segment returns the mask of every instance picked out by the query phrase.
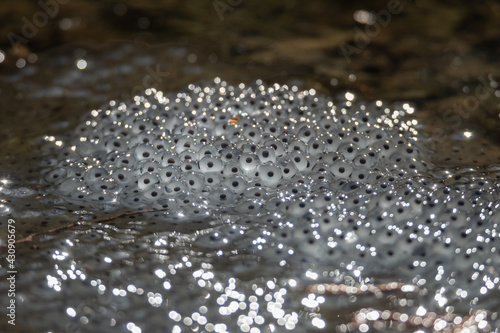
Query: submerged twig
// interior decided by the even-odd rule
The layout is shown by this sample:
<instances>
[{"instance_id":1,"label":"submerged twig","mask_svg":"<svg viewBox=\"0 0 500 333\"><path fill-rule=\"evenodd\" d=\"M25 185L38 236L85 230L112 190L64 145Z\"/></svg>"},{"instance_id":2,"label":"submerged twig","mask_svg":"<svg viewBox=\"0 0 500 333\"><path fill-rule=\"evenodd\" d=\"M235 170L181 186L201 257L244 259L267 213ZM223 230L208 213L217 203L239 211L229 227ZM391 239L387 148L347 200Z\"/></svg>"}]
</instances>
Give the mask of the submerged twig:
<instances>
[{"instance_id":1,"label":"submerged twig","mask_svg":"<svg viewBox=\"0 0 500 333\"><path fill-rule=\"evenodd\" d=\"M415 315L411 315L395 311L387 310L382 311L370 308L364 308L354 313L351 325L358 328L365 324L367 328L372 327L380 331L385 330L388 326L401 325L406 328L431 329L436 332L452 333L468 331L481 332L488 332L491 328L487 322L487 312L484 310L476 310L469 315L462 317L456 314L451 313L443 315L439 315L433 312L427 312Z\"/></svg>"},{"instance_id":2,"label":"submerged twig","mask_svg":"<svg viewBox=\"0 0 500 333\"><path fill-rule=\"evenodd\" d=\"M316 284L310 285L306 287L306 291L312 293L335 295L359 295L366 294L370 293L374 295L378 298L382 297L384 293L397 291L406 292L414 292L418 291L418 287L413 285L395 282L388 283L379 285L367 284L358 285L354 286L342 284Z\"/></svg>"},{"instance_id":3,"label":"submerged twig","mask_svg":"<svg viewBox=\"0 0 500 333\"><path fill-rule=\"evenodd\" d=\"M45 230L34 232L27 236L23 238L16 240L15 243L16 244L34 241L34 237L38 236L52 233L57 232L61 230L69 229L78 225L87 224L106 222L114 220L122 217L131 215L147 213L158 212L165 211L163 210L141 210L139 211L127 212L112 216L85 221L86 220L81 220L57 227ZM7 243L2 246L6 248Z\"/></svg>"},{"instance_id":4,"label":"submerged twig","mask_svg":"<svg viewBox=\"0 0 500 333\"><path fill-rule=\"evenodd\" d=\"M469 315L465 316L461 316L453 313L449 313L442 315L422 309L415 314L409 314L388 309L380 310L372 308L362 308L352 313L351 321L346 325L342 325L344 328L340 331L351 331L358 329L365 333L370 327L378 331L384 331L389 328L397 327L404 330L408 328L430 330L434 332L456 333L465 331L484 332L490 331L491 327L487 322L488 312L484 310L471 311ZM418 292L419 288L415 285L396 282L391 282L377 285L371 284L363 284L352 286L351 285L328 283L322 284L313 284L306 287L304 291L311 293L333 296L344 295L355 295L372 294L377 298L382 298L385 294L393 292Z\"/></svg>"}]
</instances>

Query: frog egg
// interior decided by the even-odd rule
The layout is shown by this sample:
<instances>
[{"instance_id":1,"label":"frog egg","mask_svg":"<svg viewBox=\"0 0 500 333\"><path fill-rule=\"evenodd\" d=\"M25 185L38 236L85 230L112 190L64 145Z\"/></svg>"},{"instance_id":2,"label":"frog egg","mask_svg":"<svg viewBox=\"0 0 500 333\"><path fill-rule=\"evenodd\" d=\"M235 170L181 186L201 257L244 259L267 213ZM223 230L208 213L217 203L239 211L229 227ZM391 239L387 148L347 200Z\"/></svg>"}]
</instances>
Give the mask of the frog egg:
<instances>
[{"instance_id":1,"label":"frog egg","mask_svg":"<svg viewBox=\"0 0 500 333\"><path fill-rule=\"evenodd\" d=\"M279 132L280 131L278 127L273 123L269 122L262 125L262 135L277 135Z\"/></svg>"},{"instance_id":2,"label":"frog egg","mask_svg":"<svg viewBox=\"0 0 500 333\"><path fill-rule=\"evenodd\" d=\"M77 191L78 187L82 187L83 183L81 179L73 177L74 178L68 178L61 182L58 187L59 191L64 194L68 195L76 191Z\"/></svg>"},{"instance_id":3,"label":"frog egg","mask_svg":"<svg viewBox=\"0 0 500 333\"><path fill-rule=\"evenodd\" d=\"M266 186L274 187L275 186L280 182L282 178L282 174L280 168L279 168L273 164L265 164L260 166L259 165L258 171L259 173L259 177L263 184Z\"/></svg>"},{"instance_id":4,"label":"frog egg","mask_svg":"<svg viewBox=\"0 0 500 333\"><path fill-rule=\"evenodd\" d=\"M299 172L304 171L310 166L309 162L305 155L300 151L292 151L288 156L288 157L295 167Z\"/></svg>"},{"instance_id":5,"label":"frog egg","mask_svg":"<svg viewBox=\"0 0 500 333\"><path fill-rule=\"evenodd\" d=\"M237 203L234 209L235 211L236 212L244 214L257 214L262 211L263 205L261 201L253 200L242 200Z\"/></svg>"},{"instance_id":6,"label":"frog egg","mask_svg":"<svg viewBox=\"0 0 500 333\"><path fill-rule=\"evenodd\" d=\"M220 228L216 230L212 230L205 234L199 235L194 242L195 246L198 246L213 249L218 249L232 245L236 241L244 236L245 230L241 227L235 225L231 225Z\"/></svg>"},{"instance_id":7,"label":"frog egg","mask_svg":"<svg viewBox=\"0 0 500 333\"><path fill-rule=\"evenodd\" d=\"M233 161L237 161L239 157L239 154L237 150L233 148L228 147L226 148L221 150L220 152L220 156L223 162L226 163Z\"/></svg>"},{"instance_id":8,"label":"frog egg","mask_svg":"<svg viewBox=\"0 0 500 333\"><path fill-rule=\"evenodd\" d=\"M223 187L219 187L217 188L212 190L208 193L207 198L210 203L217 206L223 206L225 207L230 206L234 204L235 194L234 194L227 188Z\"/></svg>"},{"instance_id":9,"label":"frog egg","mask_svg":"<svg viewBox=\"0 0 500 333\"><path fill-rule=\"evenodd\" d=\"M472 204L468 199L463 196L459 196L454 198L452 198L447 204L446 202L446 207L449 209L456 209L460 210L464 212L468 212L472 210L473 208Z\"/></svg>"},{"instance_id":10,"label":"frog egg","mask_svg":"<svg viewBox=\"0 0 500 333\"><path fill-rule=\"evenodd\" d=\"M190 190L198 192L202 190L205 184L205 179L204 174L203 174L196 172L190 172L184 175L183 174L183 179L187 185Z\"/></svg>"},{"instance_id":11,"label":"frog egg","mask_svg":"<svg viewBox=\"0 0 500 333\"><path fill-rule=\"evenodd\" d=\"M356 168L358 169L353 169L353 170L350 176L351 179L357 181L362 182L366 182L368 179L370 175L370 173L368 169L360 168Z\"/></svg>"},{"instance_id":12,"label":"frog egg","mask_svg":"<svg viewBox=\"0 0 500 333\"><path fill-rule=\"evenodd\" d=\"M266 162L275 163L276 161L276 155L274 150L266 147L262 147L257 150L257 155L261 163L268 163Z\"/></svg>"},{"instance_id":13,"label":"frog egg","mask_svg":"<svg viewBox=\"0 0 500 333\"><path fill-rule=\"evenodd\" d=\"M338 148L338 153L340 153L343 157L344 155L345 160L352 161L358 154L358 147L357 147L351 143L342 143Z\"/></svg>"},{"instance_id":14,"label":"frog egg","mask_svg":"<svg viewBox=\"0 0 500 333\"><path fill-rule=\"evenodd\" d=\"M205 115L203 115L198 118L198 122L197 124L200 129L204 129L211 130L215 127L215 121L209 117Z\"/></svg>"},{"instance_id":15,"label":"frog egg","mask_svg":"<svg viewBox=\"0 0 500 333\"><path fill-rule=\"evenodd\" d=\"M282 132L277 138L279 142L281 142L286 152L287 150L288 152L287 148L288 144L294 140L294 135L287 132Z\"/></svg>"},{"instance_id":16,"label":"frog egg","mask_svg":"<svg viewBox=\"0 0 500 333\"><path fill-rule=\"evenodd\" d=\"M222 179L220 172L210 172L208 173L204 173L205 184L208 186L212 187L217 186L221 183Z\"/></svg>"},{"instance_id":17,"label":"frog egg","mask_svg":"<svg viewBox=\"0 0 500 333\"><path fill-rule=\"evenodd\" d=\"M198 163L195 161L191 161L187 160L189 161L182 161L179 167L179 168L181 171L182 172L195 172L199 171Z\"/></svg>"},{"instance_id":18,"label":"frog egg","mask_svg":"<svg viewBox=\"0 0 500 333\"><path fill-rule=\"evenodd\" d=\"M156 210L160 210L175 211L179 210L181 208L181 204L179 202L176 198L167 198L161 197L154 202L152 207Z\"/></svg>"},{"instance_id":19,"label":"frog egg","mask_svg":"<svg viewBox=\"0 0 500 333\"><path fill-rule=\"evenodd\" d=\"M334 195L329 191L321 191L323 192L318 192L312 201L312 206L316 208L321 208L325 209L325 215L322 214L319 218L323 216L325 218L329 216L331 216L331 212L329 210L328 206L338 204L338 201ZM334 221L329 219L326 223L330 226L335 224L333 223L328 224L330 223L328 222Z\"/></svg>"},{"instance_id":20,"label":"frog egg","mask_svg":"<svg viewBox=\"0 0 500 333\"><path fill-rule=\"evenodd\" d=\"M157 173L162 184L165 184L170 182L179 178L181 173L178 167L173 166L169 166L163 167L157 170Z\"/></svg>"},{"instance_id":21,"label":"frog egg","mask_svg":"<svg viewBox=\"0 0 500 333\"><path fill-rule=\"evenodd\" d=\"M213 141L213 146L216 148L219 153L224 149L232 146L231 142L226 139L220 137L220 138L215 139L214 143Z\"/></svg>"},{"instance_id":22,"label":"frog egg","mask_svg":"<svg viewBox=\"0 0 500 333\"><path fill-rule=\"evenodd\" d=\"M224 165L220 157L209 155L205 155L198 163L200 172L204 173L213 172L221 172L223 169Z\"/></svg>"},{"instance_id":23,"label":"frog egg","mask_svg":"<svg viewBox=\"0 0 500 333\"><path fill-rule=\"evenodd\" d=\"M170 154L171 153L166 153L161 156L161 165L162 167L171 166L179 166L180 164L180 160L178 155Z\"/></svg>"},{"instance_id":24,"label":"frog egg","mask_svg":"<svg viewBox=\"0 0 500 333\"><path fill-rule=\"evenodd\" d=\"M149 132L143 132L138 134L131 137L129 141L129 145L135 146L136 145L145 143L149 144L153 145L152 144L157 138L158 137L154 134Z\"/></svg>"},{"instance_id":25,"label":"frog egg","mask_svg":"<svg viewBox=\"0 0 500 333\"><path fill-rule=\"evenodd\" d=\"M268 212L276 212L280 211L283 206L284 208L284 204L283 200L277 197L271 197L263 202L264 210ZM284 196L289 193L283 191L282 187L281 189L280 187L279 194L283 193Z\"/></svg>"},{"instance_id":26,"label":"frog egg","mask_svg":"<svg viewBox=\"0 0 500 333\"><path fill-rule=\"evenodd\" d=\"M184 215L186 220L191 221L201 221L206 219L211 218L212 214L210 209L207 206L196 203L189 206L187 208L183 208L183 212L182 212Z\"/></svg>"},{"instance_id":27,"label":"frog egg","mask_svg":"<svg viewBox=\"0 0 500 333\"><path fill-rule=\"evenodd\" d=\"M389 156L388 160L389 162L393 162L394 164L399 166L403 164L407 164L404 161L404 157L398 152L394 152L393 154Z\"/></svg>"},{"instance_id":28,"label":"frog egg","mask_svg":"<svg viewBox=\"0 0 500 333\"><path fill-rule=\"evenodd\" d=\"M368 142L369 141L365 139L365 134L360 134L359 129L358 127L358 131L350 133L343 138L343 142L345 143L349 143L355 146L360 149L365 149L367 146Z\"/></svg>"},{"instance_id":29,"label":"frog egg","mask_svg":"<svg viewBox=\"0 0 500 333\"><path fill-rule=\"evenodd\" d=\"M143 175L139 177L137 185L139 190L143 191L148 188L158 183L159 181L157 176L153 173L148 172L143 174Z\"/></svg>"},{"instance_id":30,"label":"frog egg","mask_svg":"<svg viewBox=\"0 0 500 333\"><path fill-rule=\"evenodd\" d=\"M196 240L193 242L194 246L205 248L214 249L218 249L223 248L229 245L229 241L228 240L223 233L216 231L212 231L207 234L205 234L198 236Z\"/></svg>"},{"instance_id":31,"label":"frog egg","mask_svg":"<svg viewBox=\"0 0 500 333\"><path fill-rule=\"evenodd\" d=\"M369 154L359 154L354 158L353 163L354 166L364 168L372 168L375 163L375 155L373 152L372 156Z\"/></svg>"},{"instance_id":32,"label":"frog egg","mask_svg":"<svg viewBox=\"0 0 500 333\"><path fill-rule=\"evenodd\" d=\"M85 164L80 162L74 162L67 160L62 163L59 163L56 168L61 167L66 169L66 174L65 178L77 177L80 178L85 172L88 168L88 165ZM55 178L56 182L59 179ZM50 178L46 179L50 181ZM108 170L107 168L104 169Z\"/></svg>"},{"instance_id":33,"label":"frog egg","mask_svg":"<svg viewBox=\"0 0 500 333\"><path fill-rule=\"evenodd\" d=\"M233 193L238 194L242 193L247 187L247 182L244 177L238 176L233 176L226 178L222 185L224 186L233 192Z\"/></svg>"},{"instance_id":34,"label":"frog egg","mask_svg":"<svg viewBox=\"0 0 500 333\"><path fill-rule=\"evenodd\" d=\"M274 150L275 154L276 157L280 157L284 155L286 151L283 145L280 141L273 139L266 139L262 144L262 146L271 148Z\"/></svg>"},{"instance_id":35,"label":"frog egg","mask_svg":"<svg viewBox=\"0 0 500 333\"><path fill-rule=\"evenodd\" d=\"M327 116L322 116L320 120L318 122L318 126L322 129L328 132L333 129L338 127L337 123L329 115Z\"/></svg>"},{"instance_id":36,"label":"frog egg","mask_svg":"<svg viewBox=\"0 0 500 333\"><path fill-rule=\"evenodd\" d=\"M188 135L184 135L179 138L175 146L175 152L179 154L186 150L191 149L195 147L195 140L192 136Z\"/></svg>"},{"instance_id":37,"label":"frog egg","mask_svg":"<svg viewBox=\"0 0 500 333\"><path fill-rule=\"evenodd\" d=\"M179 195L187 190L187 187L185 183L179 180L173 180L165 185L165 191L166 195L171 196L175 196Z\"/></svg>"},{"instance_id":38,"label":"frog egg","mask_svg":"<svg viewBox=\"0 0 500 333\"><path fill-rule=\"evenodd\" d=\"M313 175L314 174L317 173L321 173L328 172L330 168L330 164L323 162L320 161L316 163L311 170Z\"/></svg>"},{"instance_id":39,"label":"frog egg","mask_svg":"<svg viewBox=\"0 0 500 333\"><path fill-rule=\"evenodd\" d=\"M228 125L226 122L222 122L218 121L219 122L216 122L214 127L212 130L214 135L217 136L223 136L226 132ZM229 139L228 142L231 142Z\"/></svg>"},{"instance_id":40,"label":"frog egg","mask_svg":"<svg viewBox=\"0 0 500 333\"><path fill-rule=\"evenodd\" d=\"M240 150L243 154L251 154L256 153L257 149L257 145L255 143L246 141L242 141L236 145L236 148Z\"/></svg>"},{"instance_id":41,"label":"frog egg","mask_svg":"<svg viewBox=\"0 0 500 333\"><path fill-rule=\"evenodd\" d=\"M321 171L317 172L313 172L310 177L311 177L312 185L316 189L324 188L325 189L330 187L328 186L330 182L334 180L334 178L329 171Z\"/></svg>"},{"instance_id":42,"label":"frog egg","mask_svg":"<svg viewBox=\"0 0 500 333\"><path fill-rule=\"evenodd\" d=\"M279 167L282 171L283 178L285 179L289 179L293 177L297 174L298 171L295 165L292 161L281 161L278 165L280 166Z\"/></svg>"},{"instance_id":43,"label":"frog egg","mask_svg":"<svg viewBox=\"0 0 500 333\"><path fill-rule=\"evenodd\" d=\"M294 140L290 142L289 143L286 149L289 153L292 152L296 151L305 152L307 151L307 148L305 143L299 140Z\"/></svg>"},{"instance_id":44,"label":"frog egg","mask_svg":"<svg viewBox=\"0 0 500 333\"><path fill-rule=\"evenodd\" d=\"M309 141L308 140L306 151L308 155L313 156L321 154L325 153L324 152L324 145L322 141L316 138Z\"/></svg>"},{"instance_id":45,"label":"frog egg","mask_svg":"<svg viewBox=\"0 0 500 333\"><path fill-rule=\"evenodd\" d=\"M125 185L133 183L137 179L138 175L138 173L126 168L117 168L112 174L112 178L116 183L121 185Z\"/></svg>"},{"instance_id":46,"label":"frog egg","mask_svg":"<svg viewBox=\"0 0 500 333\"><path fill-rule=\"evenodd\" d=\"M152 147L158 151L162 151L163 150L167 147L168 141L161 138L162 136L162 134L157 134L159 135L153 134L151 135L153 136L152 139L147 143L150 143Z\"/></svg>"},{"instance_id":47,"label":"frog egg","mask_svg":"<svg viewBox=\"0 0 500 333\"><path fill-rule=\"evenodd\" d=\"M325 152L332 152L336 153L341 143L341 142L340 138L338 138L332 135L325 135L323 136L322 136L324 147Z\"/></svg>"},{"instance_id":48,"label":"frog egg","mask_svg":"<svg viewBox=\"0 0 500 333\"><path fill-rule=\"evenodd\" d=\"M244 153L240 156L239 160L239 164L244 171L247 172L251 171L257 168L260 163L259 164L259 159L257 155L249 153Z\"/></svg>"},{"instance_id":49,"label":"frog egg","mask_svg":"<svg viewBox=\"0 0 500 333\"><path fill-rule=\"evenodd\" d=\"M268 197L268 193L266 189L262 187L250 187L246 189L245 189L243 193L243 197L245 198L254 199L263 199L267 197Z\"/></svg>"},{"instance_id":50,"label":"frog egg","mask_svg":"<svg viewBox=\"0 0 500 333\"><path fill-rule=\"evenodd\" d=\"M88 189L86 187L82 186L80 187L79 187L74 191L70 193L68 193L68 197L70 198L72 202L79 202L86 201L88 196L90 193Z\"/></svg>"},{"instance_id":51,"label":"frog egg","mask_svg":"<svg viewBox=\"0 0 500 333\"><path fill-rule=\"evenodd\" d=\"M86 198L86 200L88 200L94 204L97 204L98 209L105 210L109 206L105 205L114 202L116 199L114 195L108 192L103 192L101 193L93 193L89 194Z\"/></svg>"},{"instance_id":52,"label":"frog egg","mask_svg":"<svg viewBox=\"0 0 500 333\"><path fill-rule=\"evenodd\" d=\"M183 123L178 123L172 130L172 134L174 134L176 136L190 135L194 135L198 133L198 130L194 123L187 126Z\"/></svg>"},{"instance_id":53,"label":"frog egg","mask_svg":"<svg viewBox=\"0 0 500 333\"><path fill-rule=\"evenodd\" d=\"M233 175L244 175L245 173L241 167L239 162L237 161L230 161L232 162L227 162L224 167L222 173L225 177L229 177Z\"/></svg>"},{"instance_id":54,"label":"frog egg","mask_svg":"<svg viewBox=\"0 0 500 333\"><path fill-rule=\"evenodd\" d=\"M45 174L45 179L50 182L56 183L57 184L61 182L65 179L67 173L67 169L63 167L58 167L60 168L56 168L50 171Z\"/></svg>"},{"instance_id":55,"label":"frog egg","mask_svg":"<svg viewBox=\"0 0 500 333\"><path fill-rule=\"evenodd\" d=\"M108 153L105 158L102 162L104 167L108 170L108 172L114 169L114 163L117 161L119 157L123 155L123 153L121 152L113 152L115 151Z\"/></svg>"},{"instance_id":56,"label":"frog egg","mask_svg":"<svg viewBox=\"0 0 500 333\"><path fill-rule=\"evenodd\" d=\"M224 135L227 139L233 143L235 143L241 141L242 135L242 131L240 127L234 127L234 126L229 128L225 131Z\"/></svg>"},{"instance_id":57,"label":"frog egg","mask_svg":"<svg viewBox=\"0 0 500 333\"><path fill-rule=\"evenodd\" d=\"M403 156L406 158L417 158L419 155L419 149L411 144L411 143L398 143L400 142L405 142L402 140L398 142L397 147L398 152Z\"/></svg>"},{"instance_id":58,"label":"frog egg","mask_svg":"<svg viewBox=\"0 0 500 333\"><path fill-rule=\"evenodd\" d=\"M381 190L380 196L378 202L378 204L382 209L387 210L395 205L399 202L399 197L395 195L394 191L388 190L390 191L382 192Z\"/></svg>"},{"instance_id":59,"label":"frog egg","mask_svg":"<svg viewBox=\"0 0 500 333\"><path fill-rule=\"evenodd\" d=\"M104 168L100 167L93 167L89 169L88 169L83 176L84 181L88 184L90 184L100 180L103 177L107 176L108 174L106 170Z\"/></svg>"},{"instance_id":60,"label":"frog egg","mask_svg":"<svg viewBox=\"0 0 500 333\"><path fill-rule=\"evenodd\" d=\"M93 183L88 185L89 190L92 192L106 191L110 191L114 190L117 186L113 179L105 178L104 177Z\"/></svg>"},{"instance_id":61,"label":"frog egg","mask_svg":"<svg viewBox=\"0 0 500 333\"><path fill-rule=\"evenodd\" d=\"M141 133L150 129L151 127L151 123L150 123L145 119L141 119L135 118L132 125L132 133L137 134Z\"/></svg>"},{"instance_id":62,"label":"frog egg","mask_svg":"<svg viewBox=\"0 0 500 333\"><path fill-rule=\"evenodd\" d=\"M74 132L79 136L82 137L87 137L93 132L93 128L85 123L82 123L76 127Z\"/></svg>"},{"instance_id":63,"label":"frog egg","mask_svg":"<svg viewBox=\"0 0 500 333\"><path fill-rule=\"evenodd\" d=\"M79 141L75 146L75 152L82 157L87 157L91 155L95 152L95 145L87 141Z\"/></svg>"},{"instance_id":64,"label":"frog egg","mask_svg":"<svg viewBox=\"0 0 500 333\"><path fill-rule=\"evenodd\" d=\"M294 201L296 202L292 202L289 207L288 210L289 213L295 216L302 216L309 211L309 203L305 201Z\"/></svg>"},{"instance_id":65,"label":"frog egg","mask_svg":"<svg viewBox=\"0 0 500 333\"><path fill-rule=\"evenodd\" d=\"M330 171L333 175L333 176L337 178L341 178L345 179L348 178L352 171L353 170L351 166L347 163L341 160L336 160L330 167Z\"/></svg>"},{"instance_id":66,"label":"frog egg","mask_svg":"<svg viewBox=\"0 0 500 333\"><path fill-rule=\"evenodd\" d=\"M198 156L197 152L192 149L188 149L186 150L185 150L179 154L179 159L181 162L184 161L196 161L198 160Z\"/></svg>"},{"instance_id":67,"label":"frog egg","mask_svg":"<svg viewBox=\"0 0 500 333\"><path fill-rule=\"evenodd\" d=\"M162 196L162 195L165 191L164 187L160 186L159 184L155 184L155 185L149 187L142 192L142 196L146 203L147 202L153 202Z\"/></svg>"},{"instance_id":68,"label":"frog egg","mask_svg":"<svg viewBox=\"0 0 500 333\"><path fill-rule=\"evenodd\" d=\"M128 141L124 138L118 137L114 137L106 141L104 145L107 152L122 152L127 150Z\"/></svg>"},{"instance_id":69,"label":"frog egg","mask_svg":"<svg viewBox=\"0 0 500 333\"><path fill-rule=\"evenodd\" d=\"M128 154L124 154L117 157L114 163L114 166L117 168L121 168L126 167L130 168L134 167L137 161L132 155Z\"/></svg>"},{"instance_id":70,"label":"frog egg","mask_svg":"<svg viewBox=\"0 0 500 333\"><path fill-rule=\"evenodd\" d=\"M429 164L420 160L416 158L411 158L408 162L408 167L409 169L414 171L417 173L428 171L430 166L429 165Z\"/></svg>"},{"instance_id":71,"label":"frog egg","mask_svg":"<svg viewBox=\"0 0 500 333\"><path fill-rule=\"evenodd\" d=\"M216 148L211 145L203 145L198 151L197 153L198 155L197 159L200 160L205 157L208 156L217 156L218 154L218 152Z\"/></svg>"},{"instance_id":72,"label":"frog egg","mask_svg":"<svg viewBox=\"0 0 500 333\"><path fill-rule=\"evenodd\" d=\"M148 144L140 144L133 148L133 155L136 159L137 161L146 160L151 160L154 158L155 152L154 148Z\"/></svg>"},{"instance_id":73,"label":"frog egg","mask_svg":"<svg viewBox=\"0 0 500 333\"><path fill-rule=\"evenodd\" d=\"M133 111L127 108L129 110L126 110L124 116L120 117L122 118L121 121L122 126L126 126L125 127L130 129L134 124L137 119L137 115L136 115L130 111ZM125 103L123 103L123 106L125 106Z\"/></svg>"},{"instance_id":74,"label":"frog egg","mask_svg":"<svg viewBox=\"0 0 500 333\"><path fill-rule=\"evenodd\" d=\"M373 128L375 129L371 129L369 133L367 133L368 145L369 145L380 142L389 138L389 134L384 130L380 128Z\"/></svg>"},{"instance_id":75,"label":"frog egg","mask_svg":"<svg viewBox=\"0 0 500 333\"><path fill-rule=\"evenodd\" d=\"M161 167L160 163L153 161L140 161L137 165L136 169L137 168L139 172L139 174L143 174L147 172L152 173L157 173L158 171Z\"/></svg>"},{"instance_id":76,"label":"frog egg","mask_svg":"<svg viewBox=\"0 0 500 333\"><path fill-rule=\"evenodd\" d=\"M352 125L353 120L351 118L348 114L340 114L336 116L337 122L344 126L341 127L348 128Z\"/></svg>"},{"instance_id":77,"label":"frog egg","mask_svg":"<svg viewBox=\"0 0 500 333\"><path fill-rule=\"evenodd\" d=\"M318 161L322 161L321 162L326 164L327 165L331 165L335 163L335 162L339 160L343 160L343 157L336 153L325 153L327 154L322 154L322 155L318 157Z\"/></svg>"},{"instance_id":78,"label":"frog egg","mask_svg":"<svg viewBox=\"0 0 500 333\"><path fill-rule=\"evenodd\" d=\"M298 139L305 143L308 143L311 139L316 137L316 130L311 126L307 125L300 128L297 134Z\"/></svg>"}]
</instances>

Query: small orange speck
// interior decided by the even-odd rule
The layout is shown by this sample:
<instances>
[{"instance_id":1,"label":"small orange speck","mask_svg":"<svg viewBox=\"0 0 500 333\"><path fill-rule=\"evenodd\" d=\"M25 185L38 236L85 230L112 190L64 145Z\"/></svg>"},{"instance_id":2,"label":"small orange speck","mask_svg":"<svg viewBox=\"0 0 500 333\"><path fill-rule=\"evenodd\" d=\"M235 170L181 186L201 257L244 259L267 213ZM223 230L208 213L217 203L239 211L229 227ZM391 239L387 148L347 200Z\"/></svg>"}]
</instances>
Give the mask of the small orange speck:
<instances>
[{"instance_id":1,"label":"small orange speck","mask_svg":"<svg viewBox=\"0 0 500 333\"><path fill-rule=\"evenodd\" d=\"M229 123L231 125L236 125L240 118L239 116L232 116L234 117L230 118Z\"/></svg>"}]
</instances>

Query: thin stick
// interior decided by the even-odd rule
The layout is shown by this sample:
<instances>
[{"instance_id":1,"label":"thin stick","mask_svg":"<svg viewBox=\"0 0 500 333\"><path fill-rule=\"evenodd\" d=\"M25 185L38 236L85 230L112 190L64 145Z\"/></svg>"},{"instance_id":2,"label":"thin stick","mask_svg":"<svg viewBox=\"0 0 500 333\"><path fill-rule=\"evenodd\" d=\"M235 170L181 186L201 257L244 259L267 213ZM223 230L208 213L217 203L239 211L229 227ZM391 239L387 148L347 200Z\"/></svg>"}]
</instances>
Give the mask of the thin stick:
<instances>
[{"instance_id":1,"label":"thin stick","mask_svg":"<svg viewBox=\"0 0 500 333\"><path fill-rule=\"evenodd\" d=\"M419 290L416 286L402 283L392 282L378 285L369 284L357 285L353 286L342 284L316 284L310 285L305 288L305 292L331 295L360 295L369 293L373 294L378 298L383 298L383 293L394 292L415 292Z\"/></svg>"},{"instance_id":2,"label":"thin stick","mask_svg":"<svg viewBox=\"0 0 500 333\"><path fill-rule=\"evenodd\" d=\"M487 311L483 310L476 310L469 315L463 317L456 314L450 313L443 315L439 315L433 312L428 312L422 315L410 315L403 313L387 310L382 311L371 308L364 308L354 313L352 321L350 324L358 328L363 324L376 328L381 331L393 323L397 323L407 326L405 327L428 329L434 327L440 320L439 327L441 325L440 332L447 333L452 333L461 332L467 328L473 328L473 332L483 332L490 331L491 327L485 323L481 323L487 319Z\"/></svg>"},{"instance_id":3,"label":"thin stick","mask_svg":"<svg viewBox=\"0 0 500 333\"><path fill-rule=\"evenodd\" d=\"M26 237L16 240L15 243L16 244L34 241L34 237L41 235L48 234L62 230L69 229L78 225L96 223L106 222L110 221L126 216L137 214L156 212L165 211L163 210L145 210L141 211L136 211L123 213L116 215L108 217L91 220L87 221L83 220L78 221L65 225L50 229L36 232L32 233ZM7 244L4 244L3 247L7 247Z\"/></svg>"}]
</instances>

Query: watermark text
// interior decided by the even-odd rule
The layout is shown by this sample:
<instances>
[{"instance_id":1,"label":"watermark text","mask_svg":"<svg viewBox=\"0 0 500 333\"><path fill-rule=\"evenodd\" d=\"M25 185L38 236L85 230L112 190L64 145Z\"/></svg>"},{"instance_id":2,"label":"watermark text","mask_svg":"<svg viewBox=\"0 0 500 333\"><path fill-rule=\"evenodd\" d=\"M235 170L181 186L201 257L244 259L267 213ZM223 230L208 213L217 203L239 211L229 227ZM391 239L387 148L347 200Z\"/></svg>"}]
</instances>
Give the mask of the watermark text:
<instances>
[{"instance_id":1,"label":"watermark text","mask_svg":"<svg viewBox=\"0 0 500 333\"><path fill-rule=\"evenodd\" d=\"M7 248L8 254L6 259L7 261L7 277L8 285L7 296L9 300L7 310L8 324L12 325L16 325L16 301L15 297L16 293L16 276L17 272L16 267L16 250L15 243L16 239L15 228L15 220L9 218L7 225Z\"/></svg>"}]
</instances>

